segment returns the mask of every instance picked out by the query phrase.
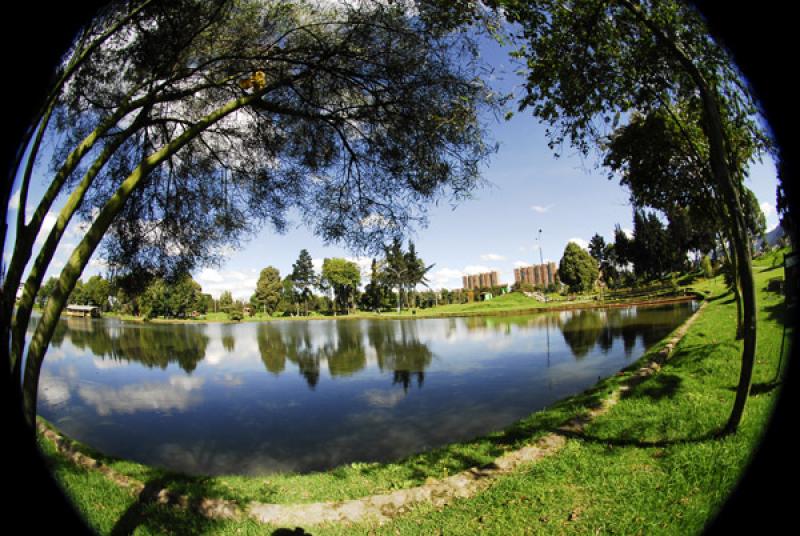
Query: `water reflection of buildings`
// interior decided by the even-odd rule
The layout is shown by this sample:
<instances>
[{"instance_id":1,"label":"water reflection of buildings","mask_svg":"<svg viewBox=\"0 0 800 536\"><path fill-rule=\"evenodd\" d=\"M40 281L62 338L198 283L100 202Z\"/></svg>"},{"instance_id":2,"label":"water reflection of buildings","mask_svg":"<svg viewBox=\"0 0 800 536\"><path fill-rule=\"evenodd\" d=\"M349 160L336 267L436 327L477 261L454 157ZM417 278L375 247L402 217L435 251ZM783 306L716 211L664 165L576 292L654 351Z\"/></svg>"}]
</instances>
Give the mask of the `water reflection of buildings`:
<instances>
[{"instance_id":1,"label":"water reflection of buildings","mask_svg":"<svg viewBox=\"0 0 800 536\"><path fill-rule=\"evenodd\" d=\"M641 339L643 347L648 347L660 340L673 327L681 322L693 310L690 303L677 306L612 308L606 309L585 309L521 316L471 317L464 319L467 330L473 332L490 331L508 336L520 335L532 330L545 330L548 359L550 346L550 329L558 329L574 357L579 360L584 358L597 347L602 354L608 354L613 348L615 340L622 340L624 354L629 357L636 346L637 340Z\"/></svg>"}]
</instances>

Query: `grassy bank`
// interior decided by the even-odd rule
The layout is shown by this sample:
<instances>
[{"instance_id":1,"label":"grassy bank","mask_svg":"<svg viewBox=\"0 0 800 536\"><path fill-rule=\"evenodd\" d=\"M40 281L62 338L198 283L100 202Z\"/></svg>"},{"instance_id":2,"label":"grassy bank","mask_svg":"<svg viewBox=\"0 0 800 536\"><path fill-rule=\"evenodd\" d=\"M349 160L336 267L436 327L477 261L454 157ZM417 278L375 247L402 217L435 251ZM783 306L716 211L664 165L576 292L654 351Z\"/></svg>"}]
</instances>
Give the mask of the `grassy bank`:
<instances>
[{"instance_id":1,"label":"grassy bank","mask_svg":"<svg viewBox=\"0 0 800 536\"><path fill-rule=\"evenodd\" d=\"M693 282L694 289L709 294L708 304L661 371L627 393L609 412L587 426L581 436L571 437L560 453L501 478L480 495L439 508L420 505L383 527L330 525L309 529L314 534L437 534L470 534L482 531L492 534L583 534L601 532L657 534L692 534L700 531L736 483L767 422L778 392L773 386L782 338L782 296L766 291L767 280L783 274L768 257L755 263L759 311L758 359L754 379L754 395L749 399L742 427L737 435L720 440L709 437L725 423L732 404L739 370L740 342L734 340L736 307L720 279ZM166 487L191 498L212 497L231 499L243 504L252 501L287 503L350 499L418 485L430 478L441 478L473 466L486 464L503 453L536 440L615 390L636 368L635 364L626 372L603 381L589 391L528 417L506 430L465 443L455 444L390 464L354 464L310 475L276 475L256 478L234 477L190 478L93 453L106 466L156 489ZM115 484L95 470L81 468L56 453L48 440L41 443L55 474L82 513L101 534L134 529L136 534L190 533L269 534L278 527L266 527L247 519L214 522L177 507L139 502L134 493ZM647 354L658 352L663 342L653 346Z\"/></svg>"}]
</instances>

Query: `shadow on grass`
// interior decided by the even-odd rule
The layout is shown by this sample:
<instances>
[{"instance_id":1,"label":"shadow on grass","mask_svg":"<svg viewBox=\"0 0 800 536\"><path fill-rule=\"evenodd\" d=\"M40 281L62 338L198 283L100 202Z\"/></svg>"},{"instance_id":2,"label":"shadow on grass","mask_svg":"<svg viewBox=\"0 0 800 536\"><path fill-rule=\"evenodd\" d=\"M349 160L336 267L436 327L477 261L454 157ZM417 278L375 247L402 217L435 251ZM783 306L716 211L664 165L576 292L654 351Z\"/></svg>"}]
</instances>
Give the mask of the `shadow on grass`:
<instances>
[{"instance_id":1,"label":"shadow on grass","mask_svg":"<svg viewBox=\"0 0 800 536\"><path fill-rule=\"evenodd\" d=\"M654 400L661 400L667 398L673 398L680 387L683 381L681 377L675 375L662 373L655 376L650 377L647 382L642 382L642 386L636 389L625 392L621 395L623 399L635 399L648 398Z\"/></svg>"},{"instance_id":2,"label":"shadow on grass","mask_svg":"<svg viewBox=\"0 0 800 536\"><path fill-rule=\"evenodd\" d=\"M300 527L295 527L294 529L280 528L272 532L270 536L312 536L312 534L306 531Z\"/></svg>"},{"instance_id":3,"label":"shadow on grass","mask_svg":"<svg viewBox=\"0 0 800 536\"><path fill-rule=\"evenodd\" d=\"M755 383L751 385L750 393L752 396L756 396L772 392L773 391L782 385L782 381L770 381L772 382Z\"/></svg>"},{"instance_id":4,"label":"shadow on grass","mask_svg":"<svg viewBox=\"0 0 800 536\"><path fill-rule=\"evenodd\" d=\"M211 497L219 494L219 490L215 490L210 479L192 479L192 495L183 497L171 489L165 493L168 487L175 484L178 479L173 475L161 475L148 481L136 500L117 521L109 534L113 536L131 535L140 527L154 533L174 532L179 529L180 533L193 534L214 533L220 529L226 521L219 519L213 519L202 514L199 507L204 497Z\"/></svg>"},{"instance_id":5,"label":"shadow on grass","mask_svg":"<svg viewBox=\"0 0 800 536\"><path fill-rule=\"evenodd\" d=\"M790 311L788 311L784 301L772 305L761 307L767 314L767 319L777 323L782 326L786 325L787 316L789 316Z\"/></svg>"},{"instance_id":6,"label":"shadow on grass","mask_svg":"<svg viewBox=\"0 0 800 536\"><path fill-rule=\"evenodd\" d=\"M558 432L566 437L577 440L601 445L617 447L654 448L664 448L672 446L694 444L719 439L719 429L692 437L649 441L633 437L604 437L596 436L583 432L568 431L558 430Z\"/></svg>"}]
</instances>

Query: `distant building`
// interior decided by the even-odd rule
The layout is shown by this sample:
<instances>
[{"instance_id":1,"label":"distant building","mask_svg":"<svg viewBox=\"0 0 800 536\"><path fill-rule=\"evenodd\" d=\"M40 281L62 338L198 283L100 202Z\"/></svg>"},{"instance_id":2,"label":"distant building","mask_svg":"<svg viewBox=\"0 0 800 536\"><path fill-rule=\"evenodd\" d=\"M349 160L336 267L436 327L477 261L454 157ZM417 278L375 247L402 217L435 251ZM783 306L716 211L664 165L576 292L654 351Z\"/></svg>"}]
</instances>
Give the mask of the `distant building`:
<instances>
[{"instance_id":1,"label":"distant building","mask_svg":"<svg viewBox=\"0 0 800 536\"><path fill-rule=\"evenodd\" d=\"M92 305L79 305L71 304L67 306L65 312L67 316L88 317L100 317L100 307Z\"/></svg>"},{"instance_id":2,"label":"distant building","mask_svg":"<svg viewBox=\"0 0 800 536\"><path fill-rule=\"evenodd\" d=\"M464 290L479 290L485 288L493 288L503 286L499 282L499 276L497 271L462 276L462 281Z\"/></svg>"},{"instance_id":3,"label":"distant building","mask_svg":"<svg viewBox=\"0 0 800 536\"><path fill-rule=\"evenodd\" d=\"M515 283L527 283L537 287L546 287L557 283L557 268L554 262L517 268L514 269Z\"/></svg>"}]
</instances>

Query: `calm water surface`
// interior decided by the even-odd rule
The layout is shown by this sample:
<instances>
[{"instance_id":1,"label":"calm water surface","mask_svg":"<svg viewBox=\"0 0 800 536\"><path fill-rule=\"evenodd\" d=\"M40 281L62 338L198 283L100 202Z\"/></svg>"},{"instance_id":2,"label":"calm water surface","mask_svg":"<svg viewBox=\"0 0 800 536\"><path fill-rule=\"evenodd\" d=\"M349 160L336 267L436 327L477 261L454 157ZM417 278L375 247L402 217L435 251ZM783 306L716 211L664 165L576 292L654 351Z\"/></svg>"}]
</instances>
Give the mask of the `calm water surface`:
<instances>
[{"instance_id":1,"label":"calm water surface","mask_svg":"<svg viewBox=\"0 0 800 536\"><path fill-rule=\"evenodd\" d=\"M41 375L39 411L68 435L105 453L192 474L265 474L278 471L309 472L356 461L386 461L504 428L522 417L593 385L601 377L609 376L641 356L645 348L665 336L697 308L694 302L663 306L562 312L524 316L402 320L345 320L275 321L270 323L167 325L127 323L109 319L63 319L47 355Z\"/></svg>"}]
</instances>

